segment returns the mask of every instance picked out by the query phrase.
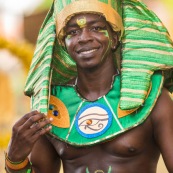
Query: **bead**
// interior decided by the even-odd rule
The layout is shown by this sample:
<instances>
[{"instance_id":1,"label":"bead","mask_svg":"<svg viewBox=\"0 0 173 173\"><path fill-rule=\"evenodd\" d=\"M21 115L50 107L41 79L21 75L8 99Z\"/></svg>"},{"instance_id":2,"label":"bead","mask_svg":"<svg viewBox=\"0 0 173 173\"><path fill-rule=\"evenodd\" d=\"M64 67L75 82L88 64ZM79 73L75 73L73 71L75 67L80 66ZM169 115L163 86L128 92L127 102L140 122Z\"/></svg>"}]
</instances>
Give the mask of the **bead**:
<instances>
[{"instance_id":1,"label":"bead","mask_svg":"<svg viewBox=\"0 0 173 173\"><path fill-rule=\"evenodd\" d=\"M58 116L59 112L56 110L54 110L53 113L54 116Z\"/></svg>"},{"instance_id":2,"label":"bead","mask_svg":"<svg viewBox=\"0 0 173 173\"><path fill-rule=\"evenodd\" d=\"M54 106L53 105L49 105L49 110L53 110Z\"/></svg>"}]
</instances>

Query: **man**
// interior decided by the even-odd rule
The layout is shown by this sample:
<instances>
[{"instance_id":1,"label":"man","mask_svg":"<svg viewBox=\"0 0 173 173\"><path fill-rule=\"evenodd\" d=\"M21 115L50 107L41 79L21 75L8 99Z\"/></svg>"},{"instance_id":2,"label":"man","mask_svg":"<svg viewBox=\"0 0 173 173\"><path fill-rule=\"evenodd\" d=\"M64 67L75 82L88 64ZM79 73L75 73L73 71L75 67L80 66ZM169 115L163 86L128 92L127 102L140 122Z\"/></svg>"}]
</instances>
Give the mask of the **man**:
<instances>
[{"instance_id":1,"label":"man","mask_svg":"<svg viewBox=\"0 0 173 173\"><path fill-rule=\"evenodd\" d=\"M132 15L131 8L136 7L146 13L149 13L142 4L136 1L124 1L124 5L117 1L110 1L114 6L110 8L110 4L105 2L85 0L79 1L54 1L53 15L49 15L41 30L35 55L31 68L25 90L27 94L32 96L32 107L41 111L33 111L23 116L13 127L13 133L6 158L6 170L11 173L15 172L56 173L60 171L60 160L63 164L64 172L95 173L100 173L104 172L113 173L156 173L157 162L161 153L169 173L173 172L173 155L172 150L173 134L173 103L166 88L163 88L163 77L160 71L154 73L150 73L151 79L145 78L146 83L143 82L143 76L149 77L148 72L151 72L151 67L155 71L159 69L169 68L173 65L165 59L165 64L158 53L165 53L170 61L172 54L167 50L157 50L158 47L148 45L147 50L152 57L153 49L156 62L151 62L152 58L148 62L140 61L140 63L131 58L131 50L134 58L140 51L141 57L147 58L143 51L142 43L147 40L148 34L140 45L128 45L134 42L134 36L130 39L126 36L124 40L123 60L120 75L116 63L115 52L119 52L118 47L123 31L123 27L120 15L121 11L119 7L126 6ZM54 36L50 30L45 30L50 27L54 29L51 24L53 19L56 19L56 36L58 41L52 41ZM163 38L168 48L172 49L169 39L165 38L166 33L159 33L158 37L156 32L156 39ZM129 80L128 74L130 74L131 79L137 88L131 88L123 84ZM136 46L141 46L138 52L133 52ZM136 18L133 15L125 21L131 20L131 22ZM157 42L159 49L164 48L163 44ZM125 35L128 34L128 30L133 29L131 28L125 28ZM29 154L31 163L26 159ZM142 62L148 68L141 67ZM148 21L145 23L151 25L152 22ZM138 72L135 79L134 72ZM131 98L131 91L135 97ZM159 60L160 67L156 66ZM156 26L162 27L158 22ZM51 89L50 97L47 98ZM125 104L125 107L131 109L123 109ZM131 102L127 102L129 97ZM140 99L144 97L144 102ZM66 5L67 8L61 9ZM144 38L144 33L149 31L142 32ZM47 33L46 37L42 36ZM47 114L46 118L43 113ZM131 70L129 66L133 66ZM143 93L143 89L147 91ZM51 48L55 45L54 49Z\"/></svg>"}]
</instances>

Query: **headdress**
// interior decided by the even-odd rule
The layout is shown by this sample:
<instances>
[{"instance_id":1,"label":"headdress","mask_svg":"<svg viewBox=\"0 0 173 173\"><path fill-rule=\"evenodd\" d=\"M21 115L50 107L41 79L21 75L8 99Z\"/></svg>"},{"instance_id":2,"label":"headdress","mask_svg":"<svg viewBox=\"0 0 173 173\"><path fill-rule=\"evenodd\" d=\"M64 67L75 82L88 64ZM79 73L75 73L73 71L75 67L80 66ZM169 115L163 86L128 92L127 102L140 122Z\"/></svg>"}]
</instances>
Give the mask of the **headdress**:
<instances>
[{"instance_id":1,"label":"headdress","mask_svg":"<svg viewBox=\"0 0 173 173\"><path fill-rule=\"evenodd\" d=\"M68 20L74 15L82 12L99 13L105 17L115 31L123 31L121 20L121 18L124 26L124 33L121 39L121 50L117 53L121 54L122 61L121 66L121 91L120 108L126 110L139 108L143 104L147 96L147 93L150 87L151 75L157 70L165 70L165 81L170 90L173 90L172 84L169 83L172 81L173 71L170 69L173 68L173 44L166 29L156 15L152 12L142 3L136 0L55 0L40 30L36 48L26 83L25 90L25 94L31 97L32 105L32 109L37 109L44 113L47 113L50 93L50 86L53 84L65 83L72 78L76 76L77 72L75 63L63 47L61 40L63 35L63 28Z\"/></svg>"}]
</instances>

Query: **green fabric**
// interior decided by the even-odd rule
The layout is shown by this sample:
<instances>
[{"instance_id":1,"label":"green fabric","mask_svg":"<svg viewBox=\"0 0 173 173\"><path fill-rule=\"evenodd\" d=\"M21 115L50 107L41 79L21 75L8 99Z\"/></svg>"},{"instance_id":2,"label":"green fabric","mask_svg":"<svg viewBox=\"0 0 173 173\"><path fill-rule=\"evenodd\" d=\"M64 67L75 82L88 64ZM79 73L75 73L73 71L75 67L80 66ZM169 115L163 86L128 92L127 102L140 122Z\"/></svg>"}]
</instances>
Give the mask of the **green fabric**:
<instances>
[{"instance_id":1,"label":"green fabric","mask_svg":"<svg viewBox=\"0 0 173 173\"><path fill-rule=\"evenodd\" d=\"M56 96L58 98L64 103L68 110L70 118L70 128L60 128L53 125L52 126L51 135L52 135L61 140L66 142L67 143L77 146L84 146L96 144L110 139L140 124L147 118L156 102L156 100L158 97L160 93L163 80L161 73L155 73L152 77L152 86L151 91L145 102L145 104L140 108L134 112L127 116L118 119L117 114L117 107L120 100L120 84L121 78L120 76L116 76L113 85L112 89L105 95L115 114L121 126L117 123L116 118L113 117L112 123L108 130L103 134L99 136L91 138L84 137L80 135L76 129L76 128L75 124L77 120L76 116L79 111L85 106L91 103L93 104L98 103L100 103L108 107L108 105L105 101L104 97L99 98L97 101L93 102L88 102L86 99L85 101L79 109L79 107L83 100L78 94L76 91L74 86L56 86L52 87L52 95ZM70 131L70 134L68 138L67 137L69 133Z\"/></svg>"},{"instance_id":2,"label":"green fabric","mask_svg":"<svg viewBox=\"0 0 173 173\"><path fill-rule=\"evenodd\" d=\"M118 56L114 58L122 57L121 70L122 79L121 81L120 108L126 110L140 107L144 103L153 72L159 70L166 70L165 75L166 86L173 92L173 83L171 83L173 78L173 72L169 69L173 68L173 45L169 35L166 29L154 13L149 11L144 4L136 0L117 0L118 7L123 7L118 9L118 11L123 18L124 27L125 27L124 35L122 39L121 49ZM25 94L31 97L32 104L31 102L32 109L37 109L44 113L47 113L49 100L50 91L49 89L51 84L58 84L65 83L70 79L76 76L76 65L75 63L68 54L63 47L58 44L58 40L56 38L56 31L55 12L59 9L61 10L63 6L55 6L53 4L40 30L35 52L26 83L25 90ZM116 4L116 0L111 0L112 4ZM57 1L61 3L61 0ZM67 2L70 3L70 0Z\"/></svg>"},{"instance_id":3,"label":"green fabric","mask_svg":"<svg viewBox=\"0 0 173 173\"><path fill-rule=\"evenodd\" d=\"M122 39L122 55L123 59L122 64L122 89L131 89L135 92L121 92L121 100L120 105L122 109L132 109L141 105L141 104L145 99L146 95L142 93L137 93L137 90L142 90L148 92L149 88L151 77L154 71L161 69L165 69L168 67L173 67L173 44L168 33L166 29L156 15L147 9L145 5L140 2L135 1L123 0L123 18L125 30L124 35ZM169 70L166 77L166 86L173 78L173 73ZM138 102L132 101L133 98L139 98L143 100ZM173 91L171 87L167 88Z\"/></svg>"}]
</instances>

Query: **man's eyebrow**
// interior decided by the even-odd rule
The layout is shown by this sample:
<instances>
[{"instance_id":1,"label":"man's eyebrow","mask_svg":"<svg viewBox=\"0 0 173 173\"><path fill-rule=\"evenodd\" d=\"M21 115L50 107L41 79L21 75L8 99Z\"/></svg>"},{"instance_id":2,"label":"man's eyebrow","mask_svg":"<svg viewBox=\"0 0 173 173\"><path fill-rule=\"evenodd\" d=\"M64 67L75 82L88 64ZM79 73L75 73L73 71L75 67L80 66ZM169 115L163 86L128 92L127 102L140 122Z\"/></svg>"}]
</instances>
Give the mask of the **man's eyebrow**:
<instances>
[{"instance_id":1,"label":"man's eyebrow","mask_svg":"<svg viewBox=\"0 0 173 173\"><path fill-rule=\"evenodd\" d=\"M101 21L99 17L98 19L96 19L89 21L86 22L87 25L91 25L99 22L103 22L102 19ZM69 28L70 27L78 27L79 25L75 22L68 24L65 26Z\"/></svg>"}]
</instances>

